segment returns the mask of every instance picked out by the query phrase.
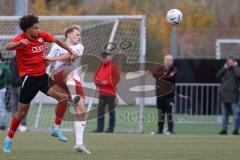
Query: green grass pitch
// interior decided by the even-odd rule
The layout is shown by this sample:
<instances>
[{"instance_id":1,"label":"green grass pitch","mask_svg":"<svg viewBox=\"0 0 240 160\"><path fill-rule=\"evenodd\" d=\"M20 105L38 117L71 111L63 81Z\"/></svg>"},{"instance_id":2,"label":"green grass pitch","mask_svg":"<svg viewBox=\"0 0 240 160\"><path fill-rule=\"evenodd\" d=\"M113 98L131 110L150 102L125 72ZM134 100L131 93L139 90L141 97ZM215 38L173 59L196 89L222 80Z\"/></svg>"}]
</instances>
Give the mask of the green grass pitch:
<instances>
[{"instance_id":1,"label":"green grass pitch","mask_svg":"<svg viewBox=\"0 0 240 160\"><path fill-rule=\"evenodd\" d=\"M112 134L96 134L89 132L96 128L96 119L88 121L84 140L87 147L92 153L91 155L81 155L73 151L73 149L75 138L73 132L64 132L69 139L67 143L59 142L56 138L52 138L48 132L37 132L17 133L15 136L13 148L13 152L9 154L5 154L0 151L0 160L83 160L164 160L238 160L240 157L240 136L232 136L230 133L233 129L232 125L229 127L229 136L218 136L217 133L221 129L221 125L217 124L190 124L176 123L176 129L177 135L169 136L150 135L151 132L156 130L156 118L153 116L157 109L153 107L146 107L145 111L147 118L145 119L144 126L145 134L131 134L124 132L127 131L136 130L139 123L136 116L138 109L133 107L119 107L117 110L117 116L116 133ZM50 128L54 120L54 107L45 107L41 113L40 128ZM37 107L31 107L28 119L28 127L31 129L34 125L37 109ZM211 122L216 120L216 117L212 116L200 116L196 117L192 116L191 120L197 122L201 119L201 121ZM2 148L4 137L6 136L7 132L0 131L0 147ZM73 122L63 122L63 126L72 126ZM106 116L106 129L108 125L108 119ZM189 116L185 116L186 120L189 120ZM179 115L179 119L184 115Z\"/></svg>"},{"instance_id":2,"label":"green grass pitch","mask_svg":"<svg viewBox=\"0 0 240 160\"><path fill-rule=\"evenodd\" d=\"M67 132L66 135L70 140L66 143L58 141L56 138L52 138L47 132L28 132L26 133L17 133L15 137L13 152L9 154L0 153L0 160L80 160L78 159L85 160L215 160L234 160L239 159L240 140L238 136L207 136L185 135L163 136L144 134L101 134L87 133L85 136L85 143L92 153L89 155L83 155L73 152L74 140L74 134L71 132ZM7 132L0 132L0 144L2 148L4 136Z\"/></svg>"},{"instance_id":3,"label":"green grass pitch","mask_svg":"<svg viewBox=\"0 0 240 160\"><path fill-rule=\"evenodd\" d=\"M196 116L184 115L176 115L176 119L177 123L176 126L176 130L177 134L192 135L216 135L219 131L222 125L216 124L217 116ZM122 107L117 107L116 112L116 124L115 131L119 133L134 132L138 131L139 122L138 111L138 107L126 107L120 106ZM146 106L144 114L144 130L147 134L152 132L156 130L157 125L157 111L155 107L151 106ZM40 117L39 128L44 129L50 129L54 121L55 116L54 112L55 106L49 105L42 108ZM30 110L28 114L28 128L33 129L35 122L38 106L31 106ZM96 129L96 119L92 119L87 122L87 127L85 131L90 132ZM73 128L73 124L72 121L63 121L62 126L68 128ZM108 113L105 119L105 130L108 126ZM233 131L232 125L230 125L229 131ZM9 121L11 117L9 114ZM181 120L184 123L180 123ZM201 124L198 122L204 122ZM214 121L216 123L210 123Z\"/></svg>"}]
</instances>

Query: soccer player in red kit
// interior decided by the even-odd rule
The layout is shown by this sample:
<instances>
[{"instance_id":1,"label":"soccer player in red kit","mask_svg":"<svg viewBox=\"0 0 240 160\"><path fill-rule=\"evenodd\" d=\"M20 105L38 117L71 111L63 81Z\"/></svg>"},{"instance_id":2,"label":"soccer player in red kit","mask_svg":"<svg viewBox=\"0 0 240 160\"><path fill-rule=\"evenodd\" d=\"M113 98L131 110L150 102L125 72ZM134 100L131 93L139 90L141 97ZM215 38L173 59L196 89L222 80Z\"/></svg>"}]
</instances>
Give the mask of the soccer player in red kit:
<instances>
[{"instance_id":1,"label":"soccer player in red kit","mask_svg":"<svg viewBox=\"0 0 240 160\"><path fill-rule=\"evenodd\" d=\"M3 152L8 153L12 151L12 143L13 137L22 119L27 113L30 107L30 103L35 96L40 91L47 95L52 97L59 101L68 101L68 96L59 86L55 85L49 88L48 81L49 77L46 73L46 65L44 57L45 47L44 43L47 42L51 43L54 42L60 46L68 51L72 56L78 54L70 48L66 43L60 40L53 35L47 32L39 30L39 24L38 17L34 15L27 15L20 18L19 26L23 32L13 38L11 42L5 47L9 50L16 50L16 60L19 71L19 76L21 77L22 83L20 94L20 98L18 106L18 110L11 122L10 129L9 127L8 135L5 139L3 148Z\"/></svg>"}]
</instances>

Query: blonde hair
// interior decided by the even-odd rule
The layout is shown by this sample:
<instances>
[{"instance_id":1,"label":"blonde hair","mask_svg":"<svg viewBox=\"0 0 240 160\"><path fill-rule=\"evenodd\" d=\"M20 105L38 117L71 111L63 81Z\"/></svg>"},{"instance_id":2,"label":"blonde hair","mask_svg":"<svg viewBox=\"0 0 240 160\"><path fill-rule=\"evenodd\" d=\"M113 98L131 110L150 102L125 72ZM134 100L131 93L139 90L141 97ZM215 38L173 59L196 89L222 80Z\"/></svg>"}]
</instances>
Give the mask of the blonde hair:
<instances>
[{"instance_id":1,"label":"blonde hair","mask_svg":"<svg viewBox=\"0 0 240 160\"><path fill-rule=\"evenodd\" d=\"M73 25L70 27L65 29L65 38L67 38L69 33L74 32L72 31L76 30L80 32L81 32L81 27L78 25Z\"/></svg>"}]
</instances>

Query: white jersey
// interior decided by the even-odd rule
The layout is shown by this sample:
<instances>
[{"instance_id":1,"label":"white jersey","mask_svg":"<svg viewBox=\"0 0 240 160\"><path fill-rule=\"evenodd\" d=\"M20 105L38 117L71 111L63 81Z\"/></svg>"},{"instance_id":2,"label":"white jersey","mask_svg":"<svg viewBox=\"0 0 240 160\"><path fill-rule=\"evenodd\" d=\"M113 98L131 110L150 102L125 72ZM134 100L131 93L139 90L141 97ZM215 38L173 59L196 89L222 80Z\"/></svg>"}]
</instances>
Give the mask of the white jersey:
<instances>
[{"instance_id":1,"label":"white jersey","mask_svg":"<svg viewBox=\"0 0 240 160\"><path fill-rule=\"evenodd\" d=\"M80 81L80 76L79 74L81 70L81 68L82 67L78 66L75 68L73 63L69 61L65 61L61 60L62 61L56 61L54 65L54 70L60 70L69 68L70 69L74 69L74 77L75 79ZM67 50L64 49L56 44L54 44L51 49L48 55L50 57L62 56L63 55L69 54ZM70 48L71 48L77 52L79 57L83 55L84 47L82 44L76 44L78 45L70 46Z\"/></svg>"}]
</instances>

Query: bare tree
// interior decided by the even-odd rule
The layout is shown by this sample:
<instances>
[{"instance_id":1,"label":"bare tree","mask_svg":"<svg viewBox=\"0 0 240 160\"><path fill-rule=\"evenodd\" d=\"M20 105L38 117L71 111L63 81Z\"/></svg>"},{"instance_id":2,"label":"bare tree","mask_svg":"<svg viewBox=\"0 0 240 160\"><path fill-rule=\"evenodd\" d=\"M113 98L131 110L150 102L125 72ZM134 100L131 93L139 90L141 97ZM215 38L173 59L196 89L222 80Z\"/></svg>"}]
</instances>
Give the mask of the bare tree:
<instances>
[{"instance_id":1,"label":"bare tree","mask_svg":"<svg viewBox=\"0 0 240 160\"><path fill-rule=\"evenodd\" d=\"M238 0L209 0L208 2L212 9L212 12L216 21L215 22L217 27L222 27L226 28L228 27L235 28L240 26L240 21L239 23L240 15L240 11L239 9L240 5L240 1Z\"/></svg>"},{"instance_id":2,"label":"bare tree","mask_svg":"<svg viewBox=\"0 0 240 160\"><path fill-rule=\"evenodd\" d=\"M14 15L15 13L15 0L1 0L0 3L0 15Z\"/></svg>"}]
</instances>

